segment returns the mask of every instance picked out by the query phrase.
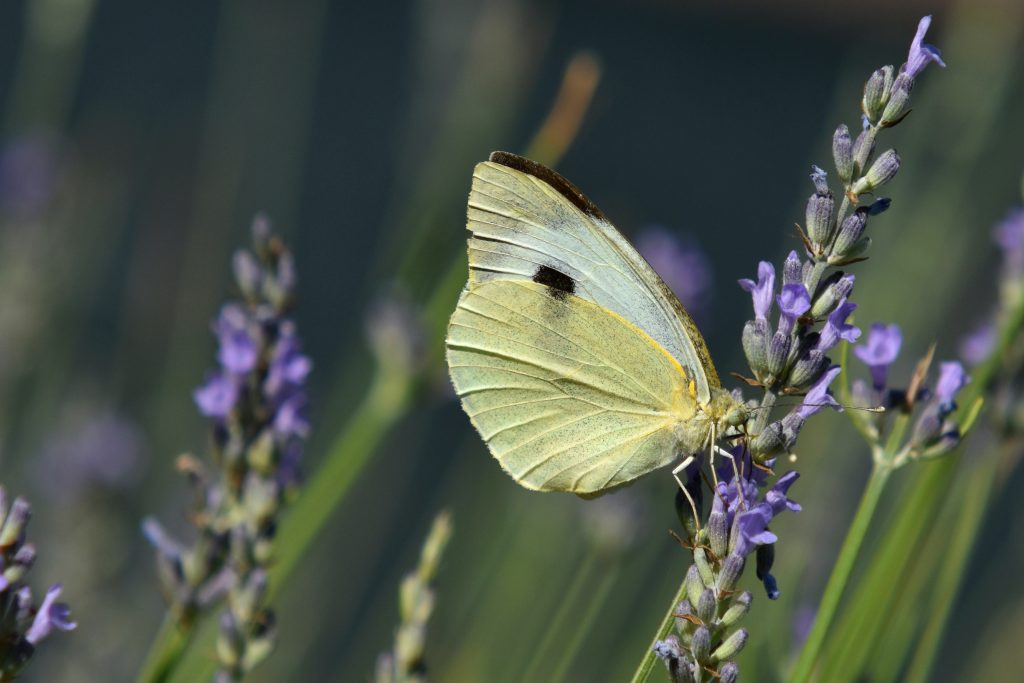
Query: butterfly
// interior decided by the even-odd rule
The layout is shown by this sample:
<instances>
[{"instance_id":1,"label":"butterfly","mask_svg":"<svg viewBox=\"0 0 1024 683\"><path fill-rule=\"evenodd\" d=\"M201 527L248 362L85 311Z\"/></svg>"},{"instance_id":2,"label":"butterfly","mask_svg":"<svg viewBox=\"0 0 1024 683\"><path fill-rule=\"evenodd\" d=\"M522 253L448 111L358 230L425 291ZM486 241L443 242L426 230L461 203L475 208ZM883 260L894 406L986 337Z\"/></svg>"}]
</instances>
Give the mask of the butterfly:
<instances>
[{"instance_id":1,"label":"butterfly","mask_svg":"<svg viewBox=\"0 0 1024 683\"><path fill-rule=\"evenodd\" d=\"M502 468L527 489L598 495L689 455L674 474L692 461L693 454L715 447L716 437L746 421L746 406L722 387L703 337L675 295L604 214L568 180L538 163L507 152L494 152L474 169L467 214L469 277L449 323L446 345L451 380L464 409Z\"/></svg>"}]
</instances>

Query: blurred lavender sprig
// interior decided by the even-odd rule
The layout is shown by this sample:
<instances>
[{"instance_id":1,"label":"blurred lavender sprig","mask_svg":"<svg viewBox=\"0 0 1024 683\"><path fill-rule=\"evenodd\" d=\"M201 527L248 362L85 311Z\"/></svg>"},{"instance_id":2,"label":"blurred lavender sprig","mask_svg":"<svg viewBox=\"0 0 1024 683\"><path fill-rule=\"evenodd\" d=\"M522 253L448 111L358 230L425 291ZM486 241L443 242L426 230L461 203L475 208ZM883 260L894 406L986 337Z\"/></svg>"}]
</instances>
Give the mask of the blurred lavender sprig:
<instances>
[{"instance_id":1,"label":"blurred lavender sprig","mask_svg":"<svg viewBox=\"0 0 1024 683\"><path fill-rule=\"evenodd\" d=\"M267 656L275 640L274 615L264 601L275 533L280 515L299 479L298 464L310 428L306 415L305 381L312 362L302 353L294 322L288 318L296 283L292 255L272 233L267 219L258 216L252 227L253 249L234 254L234 276L244 299L224 305L212 328L218 341L218 367L195 392L194 399L201 413L211 420L210 459L213 469L188 454L179 457L178 468L187 476L195 494L190 518L199 536L190 547L175 540L152 517L144 520L144 532L157 550L158 573L173 614L187 629L199 612L223 600L217 655L220 666L217 680L236 681Z\"/></svg>"},{"instance_id":2,"label":"blurred lavender sprig","mask_svg":"<svg viewBox=\"0 0 1024 683\"><path fill-rule=\"evenodd\" d=\"M865 259L872 240L865 233L869 219L888 209L889 198L874 198L877 191L894 178L902 161L894 149L875 155L878 132L899 124L909 112L910 96L915 80L930 62L943 64L936 49L922 41L932 18L921 19L906 61L897 72L891 65L875 70L865 85L862 101L862 131L853 139L847 126L838 126L833 137L833 160L841 189L838 207L826 172L815 165L810 176L815 191L807 201L804 227L799 231L804 250L790 252L783 265L780 286L776 290L776 268L766 260L759 263L757 279L739 281L753 299L754 319L745 324L741 341L753 376L744 381L764 390L760 404L750 403L746 450L734 448L733 461L724 471L705 526L688 519L685 506L680 513L690 533L685 545L693 549L694 559L680 593L684 598L670 615L679 634L656 640L653 651L664 661L673 681L736 680L738 668L732 659L748 638L745 629L731 630L736 620L749 609L751 594L733 592L750 552L756 552L757 574L771 599L779 596L778 586L771 572L777 538L767 525L781 509L800 510L785 495L798 474L790 471L775 481L763 498L756 498L757 484L767 485L778 456L792 453L805 421L826 406L841 410L828 390L840 371L827 355L842 341L856 342L861 332L847 321L857 306L850 300L856 278L842 269ZM935 401L927 427L922 424L920 438L907 453L939 448L954 391L950 391L946 402ZM779 397L804 394L804 400L780 419L770 420ZM700 494L701 481L698 473L691 473L689 491ZM647 673L643 662L634 680L643 680ZM776 324L770 322L774 304L780 308ZM873 199L862 204L865 194Z\"/></svg>"},{"instance_id":3,"label":"blurred lavender sprig","mask_svg":"<svg viewBox=\"0 0 1024 683\"><path fill-rule=\"evenodd\" d=\"M425 646L427 623L434 609L436 598L434 583L442 556L452 533L451 514L442 511L434 520L423 546L418 567L403 578L399 592L400 623L396 632L393 649L379 655L376 667L376 683L422 683L426 681Z\"/></svg>"},{"instance_id":4,"label":"blurred lavender sprig","mask_svg":"<svg viewBox=\"0 0 1024 683\"><path fill-rule=\"evenodd\" d=\"M15 680L33 655L40 642L55 630L71 631L77 626L71 618L70 607L56 601L62 590L61 584L55 584L49 588L41 603L35 604L27 580L29 571L36 560L36 550L33 544L26 541L26 528L31 515L31 505L21 496L9 503L5 489L0 485L0 681Z\"/></svg>"}]
</instances>

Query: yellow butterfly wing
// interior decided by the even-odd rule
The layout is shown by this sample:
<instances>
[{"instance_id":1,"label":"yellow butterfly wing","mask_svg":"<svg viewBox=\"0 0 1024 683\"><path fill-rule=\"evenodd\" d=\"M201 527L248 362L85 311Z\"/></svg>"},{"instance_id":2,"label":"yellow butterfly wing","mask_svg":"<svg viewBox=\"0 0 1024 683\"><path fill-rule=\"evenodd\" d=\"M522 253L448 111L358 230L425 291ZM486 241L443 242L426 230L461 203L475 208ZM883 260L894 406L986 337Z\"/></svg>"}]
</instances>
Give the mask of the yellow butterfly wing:
<instances>
[{"instance_id":1,"label":"yellow butterfly wing","mask_svg":"<svg viewBox=\"0 0 1024 683\"><path fill-rule=\"evenodd\" d=\"M452 380L464 408L502 467L523 485L531 489L594 493L625 483L671 462L678 455L674 426L693 416L696 406L681 365L651 337L618 314L555 287L526 280L497 280L465 289L447 330L447 355Z\"/></svg>"},{"instance_id":2,"label":"yellow butterfly wing","mask_svg":"<svg viewBox=\"0 0 1024 683\"><path fill-rule=\"evenodd\" d=\"M540 269L545 267L573 280L573 294L620 315L654 339L686 369L689 377L694 380L698 400L705 405L720 382L702 336L675 295L595 205L564 177L530 160L503 152L494 152L488 161L475 166L468 206L470 287L497 280L536 280Z\"/></svg>"}]
</instances>

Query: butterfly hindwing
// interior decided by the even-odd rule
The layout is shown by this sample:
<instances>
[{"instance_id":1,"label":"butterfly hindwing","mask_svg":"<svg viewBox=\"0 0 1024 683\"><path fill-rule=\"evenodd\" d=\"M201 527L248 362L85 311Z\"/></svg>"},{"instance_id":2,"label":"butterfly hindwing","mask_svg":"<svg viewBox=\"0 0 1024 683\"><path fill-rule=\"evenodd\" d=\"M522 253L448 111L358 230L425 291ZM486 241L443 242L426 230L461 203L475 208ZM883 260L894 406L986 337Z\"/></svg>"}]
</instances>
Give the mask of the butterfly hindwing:
<instances>
[{"instance_id":1,"label":"butterfly hindwing","mask_svg":"<svg viewBox=\"0 0 1024 683\"><path fill-rule=\"evenodd\" d=\"M464 292L449 325L447 352L452 381L468 415L504 469L522 484L532 489L595 493L617 486L671 462L677 456L673 426L696 411L696 403L686 388L687 380L679 363L652 338L623 317L586 300L550 283L521 280L498 280L470 286Z\"/></svg>"},{"instance_id":2,"label":"butterfly hindwing","mask_svg":"<svg viewBox=\"0 0 1024 683\"><path fill-rule=\"evenodd\" d=\"M503 280L540 281L553 270L573 283L573 294L617 314L644 331L678 361L694 381L698 399L706 404L719 381L702 336L674 294L670 291L657 274L593 204L567 180L540 165L508 153L497 152L475 167L468 209L470 289L487 282Z\"/></svg>"}]
</instances>

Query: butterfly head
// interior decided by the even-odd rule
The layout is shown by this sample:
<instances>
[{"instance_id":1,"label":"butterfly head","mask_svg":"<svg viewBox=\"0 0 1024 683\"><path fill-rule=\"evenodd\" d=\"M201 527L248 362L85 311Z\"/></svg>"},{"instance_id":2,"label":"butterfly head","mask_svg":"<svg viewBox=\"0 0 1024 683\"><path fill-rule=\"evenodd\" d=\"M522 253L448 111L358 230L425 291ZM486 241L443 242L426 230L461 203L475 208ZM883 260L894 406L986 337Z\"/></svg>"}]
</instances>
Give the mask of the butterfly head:
<instances>
[{"instance_id":1,"label":"butterfly head","mask_svg":"<svg viewBox=\"0 0 1024 683\"><path fill-rule=\"evenodd\" d=\"M749 417L749 408L744 401L723 388L713 388L711 398L708 404L703 407L703 411L714 425L716 434L725 434L727 430L741 427L746 423Z\"/></svg>"}]
</instances>

